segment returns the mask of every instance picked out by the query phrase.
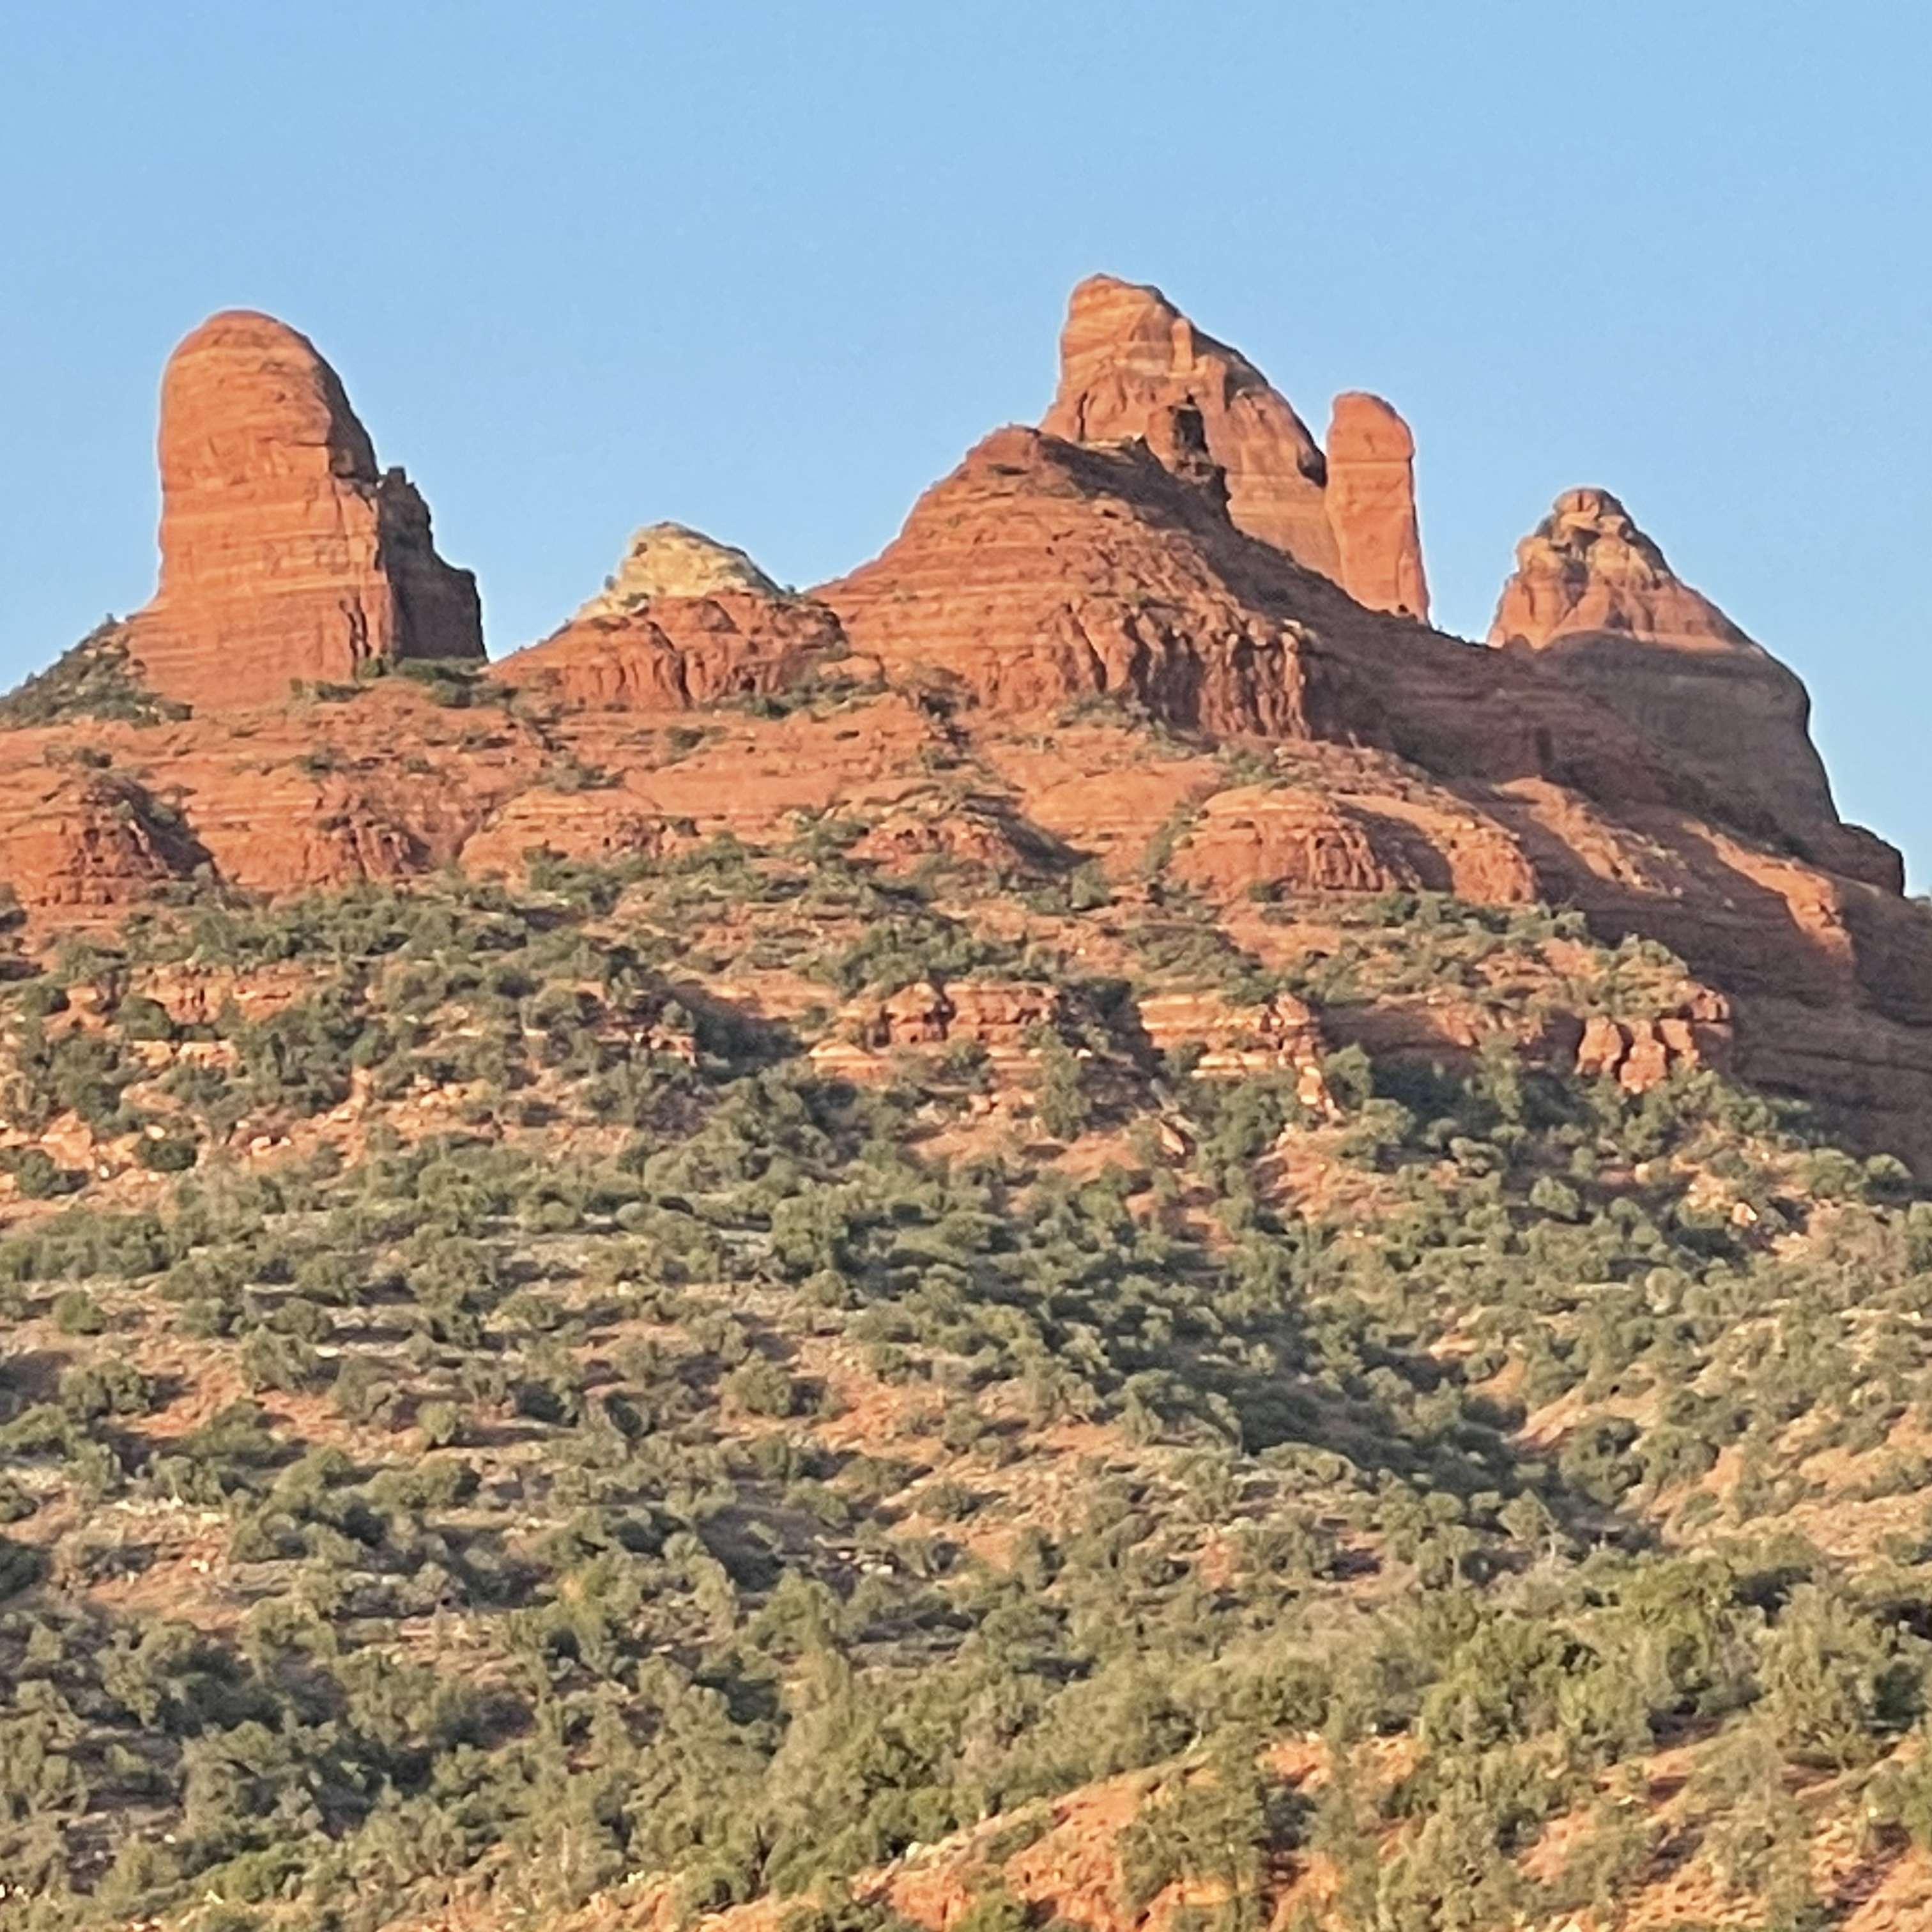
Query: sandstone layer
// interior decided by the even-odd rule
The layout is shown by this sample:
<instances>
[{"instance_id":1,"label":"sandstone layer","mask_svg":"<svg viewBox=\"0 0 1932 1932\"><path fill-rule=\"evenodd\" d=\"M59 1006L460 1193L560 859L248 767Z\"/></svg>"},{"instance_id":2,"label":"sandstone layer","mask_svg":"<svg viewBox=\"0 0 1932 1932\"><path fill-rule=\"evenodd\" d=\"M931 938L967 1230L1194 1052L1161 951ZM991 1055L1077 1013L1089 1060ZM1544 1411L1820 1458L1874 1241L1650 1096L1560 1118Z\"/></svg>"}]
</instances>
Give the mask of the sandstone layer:
<instances>
[{"instance_id":1,"label":"sandstone layer","mask_svg":"<svg viewBox=\"0 0 1932 1932\"><path fill-rule=\"evenodd\" d=\"M479 604L473 576L446 563L434 548L428 508L401 470L383 470L334 371L304 336L266 315L235 310L217 315L189 335L170 359L163 382L159 448L162 494L160 585L154 601L134 620L130 647L151 685L167 698L205 708L230 708L283 701L294 683L348 682L380 664L425 658L479 662L483 656Z\"/></svg>"}]
</instances>

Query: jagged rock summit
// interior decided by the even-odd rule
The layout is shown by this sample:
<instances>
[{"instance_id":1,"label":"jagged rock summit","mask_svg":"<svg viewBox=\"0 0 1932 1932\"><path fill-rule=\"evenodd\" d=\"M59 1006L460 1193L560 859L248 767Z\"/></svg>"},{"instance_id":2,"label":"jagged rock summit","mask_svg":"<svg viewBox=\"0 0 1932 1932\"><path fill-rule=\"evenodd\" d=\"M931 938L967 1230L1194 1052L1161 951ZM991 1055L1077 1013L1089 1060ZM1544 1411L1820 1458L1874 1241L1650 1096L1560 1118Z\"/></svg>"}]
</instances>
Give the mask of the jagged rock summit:
<instances>
[{"instance_id":1,"label":"jagged rock summit","mask_svg":"<svg viewBox=\"0 0 1932 1932\"><path fill-rule=\"evenodd\" d=\"M158 450L163 499L160 585L154 600L132 621L130 648L151 686L165 696L201 707L230 709L284 701L294 682L348 682L375 663L424 658L480 662L484 652L475 578L445 562L434 548L428 506L400 468L384 471L335 372L304 336L266 314L236 310L217 314L188 335L170 359L163 381Z\"/></svg>"},{"instance_id":2,"label":"jagged rock summit","mask_svg":"<svg viewBox=\"0 0 1932 1932\"><path fill-rule=\"evenodd\" d=\"M1040 427L1063 440L1095 446L1140 439L1163 458L1177 441L1171 420L1177 410L1198 414L1205 453L1225 476L1228 514L1237 527L1340 584L1361 603L1426 620L1429 609L1412 483L1413 440L1393 408L1379 398L1352 392L1339 398L1326 454L1289 401L1240 352L1202 332L1157 289L1096 274L1074 290L1061 338L1059 389Z\"/></svg>"},{"instance_id":3,"label":"jagged rock summit","mask_svg":"<svg viewBox=\"0 0 1932 1932\"><path fill-rule=\"evenodd\" d=\"M721 591L745 592L776 599L785 593L742 549L724 544L676 521L662 521L636 531L616 572L607 580L603 590L580 608L573 621L630 615L656 598L701 597Z\"/></svg>"},{"instance_id":4,"label":"jagged rock summit","mask_svg":"<svg viewBox=\"0 0 1932 1932\"><path fill-rule=\"evenodd\" d=\"M503 682L531 689L566 709L680 710L735 697L769 696L800 685L844 649L838 619L820 603L785 592L743 551L675 522L661 522L638 530L605 587L552 636L502 662L497 671Z\"/></svg>"},{"instance_id":5,"label":"jagged rock summit","mask_svg":"<svg viewBox=\"0 0 1932 1932\"><path fill-rule=\"evenodd\" d=\"M1640 529L1618 498L1600 488L1580 487L1559 495L1550 512L1516 549L1517 569L1504 586L1488 640L1492 644L1544 648L1565 638L1604 633L1624 633L1685 650L1736 651L1768 656L1709 600L1676 578L1657 543Z\"/></svg>"},{"instance_id":6,"label":"jagged rock summit","mask_svg":"<svg viewBox=\"0 0 1932 1932\"><path fill-rule=\"evenodd\" d=\"M1801 681L1702 595L1676 577L1659 548L1610 492L1587 487L1565 492L1516 550L1516 570L1505 584L1488 640L1494 647L1538 656L1620 715L1708 788L1708 811L1746 830L1784 838L1830 869L1902 891L1902 864L1892 848L1838 819L1823 764L1808 736L1809 698Z\"/></svg>"}]
</instances>

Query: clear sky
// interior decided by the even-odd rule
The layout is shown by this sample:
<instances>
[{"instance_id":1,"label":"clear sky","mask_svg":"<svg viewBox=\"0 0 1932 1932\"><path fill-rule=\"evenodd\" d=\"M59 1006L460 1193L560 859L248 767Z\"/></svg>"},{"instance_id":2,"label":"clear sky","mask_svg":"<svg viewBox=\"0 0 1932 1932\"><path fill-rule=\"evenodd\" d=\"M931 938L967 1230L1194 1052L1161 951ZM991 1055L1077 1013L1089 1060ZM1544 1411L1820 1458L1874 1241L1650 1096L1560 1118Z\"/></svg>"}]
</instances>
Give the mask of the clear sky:
<instances>
[{"instance_id":1,"label":"clear sky","mask_svg":"<svg viewBox=\"0 0 1932 1932\"><path fill-rule=\"evenodd\" d=\"M1416 428L1424 534L1440 622L1480 635L1518 537L1573 483L1615 489L1681 571L1805 677L1842 807L1908 848L1917 889L1932 880L1926 720L1932 716L1932 8L1917 0L1624 0L1616 6L1503 0L962 1L337 1L310 7L230 0L0 0L0 682L43 664L100 616L142 602L154 574L155 384L172 342L217 307L266 308L308 332L338 368L385 460L405 464L428 494L444 554L478 572L493 651L543 634L599 584L634 526L673 517L746 546L776 575L802 584L849 568L890 537L915 495L990 427L1043 410L1066 291L1096 268L1152 282L1262 366L1320 430L1338 388L1386 393Z\"/></svg>"}]
</instances>

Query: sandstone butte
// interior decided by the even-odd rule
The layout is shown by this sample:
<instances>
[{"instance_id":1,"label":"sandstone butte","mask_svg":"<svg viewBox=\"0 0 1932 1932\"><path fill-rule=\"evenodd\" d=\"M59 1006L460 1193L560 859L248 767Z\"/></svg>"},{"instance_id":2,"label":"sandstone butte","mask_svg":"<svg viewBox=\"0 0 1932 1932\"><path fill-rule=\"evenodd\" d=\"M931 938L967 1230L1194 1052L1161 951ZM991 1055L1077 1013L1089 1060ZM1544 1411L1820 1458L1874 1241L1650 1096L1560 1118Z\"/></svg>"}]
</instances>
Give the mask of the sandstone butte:
<instances>
[{"instance_id":1,"label":"sandstone butte","mask_svg":"<svg viewBox=\"0 0 1932 1932\"><path fill-rule=\"evenodd\" d=\"M694 836L790 837L797 814L838 813L871 827L854 855L890 868L946 854L1016 868L1091 861L1124 879L1156 866L1213 902L1423 888L1503 905L1540 898L1580 908L1600 934L1654 937L1682 955L1707 990L1685 1007L1685 1028L1721 1025L1730 1060L1745 1078L1815 1100L1844 1132L1932 1168L1932 916L1903 896L1898 854L1835 812L1797 680L1676 575L1611 496L1575 491L1522 546L1487 649L1429 628L1407 428L1374 398L1339 398L1325 450L1251 363L1198 330L1156 291L1100 277L1076 290L1062 344L1060 388L1041 427L997 429L926 494L879 557L806 595L782 590L742 554L672 524L641 531L610 580L551 637L492 666L488 707L447 708L412 678L376 678L348 701L315 689L422 657L482 664L475 586L436 555L422 500L375 456L332 371L302 336L263 316L218 316L177 352L163 389L160 592L125 628L134 665L191 717L41 722L0 734L0 868L40 930L118 910L200 876L268 893L412 876L446 865L502 872L535 848L586 857L670 851ZM1625 1031L1590 1036L1592 1062L1634 1081L1696 1042ZM1474 1036L1411 1015L1395 1032L1462 1048ZM1232 745L1266 761L1264 778L1232 781L1215 753Z\"/></svg>"},{"instance_id":2,"label":"sandstone butte","mask_svg":"<svg viewBox=\"0 0 1932 1932\"><path fill-rule=\"evenodd\" d=\"M131 623L130 648L156 691L192 704L273 704L287 698L291 682L348 682L376 662L427 658L479 661L483 656L480 608L474 577L445 562L434 550L428 506L400 469L383 470L334 371L304 336L264 314L234 310L215 315L184 340L170 360L163 382L158 451L163 496L160 582L155 598Z\"/></svg>"}]
</instances>

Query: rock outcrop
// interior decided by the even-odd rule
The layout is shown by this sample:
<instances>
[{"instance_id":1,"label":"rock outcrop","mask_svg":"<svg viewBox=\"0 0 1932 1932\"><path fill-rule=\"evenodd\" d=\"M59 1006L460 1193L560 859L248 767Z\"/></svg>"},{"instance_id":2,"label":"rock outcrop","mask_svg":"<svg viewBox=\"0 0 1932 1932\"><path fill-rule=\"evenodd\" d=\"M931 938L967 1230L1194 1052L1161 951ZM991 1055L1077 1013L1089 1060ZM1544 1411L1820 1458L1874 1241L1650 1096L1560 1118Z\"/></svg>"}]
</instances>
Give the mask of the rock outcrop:
<instances>
[{"instance_id":1,"label":"rock outcrop","mask_svg":"<svg viewBox=\"0 0 1932 1932\"><path fill-rule=\"evenodd\" d=\"M1414 440L1408 425L1391 406L1378 396L1348 392L1335 398L1328 434L1327 510L1338 549L1336 580L1358 601L1371 608L1428 620L1429 602L1413 477Z\"/></svg>"},{"instance_id":2,"label":"rock outcrop","mask_svg":"<svg viewBox=\"0 0 1932 1932\"><path fill-rule=\"evenodd\" d=\"M1338 552L1325 508L1325 460L1314 436L1286 399L1239 352L1201 332L1156 289L1096 274L1073 291L1061 340L1059 390L1040 427L1064 440L1091 445L1162 441L1177 406L1198 412L1207 452L1225 476L1229 514L1237 526L1333 578L1339 568Z\"/></svg>"},{"instance_id":3,"label":"rock outcrop","mask_svg":"<svg viewBox=\"0 0 1932 1932\"><path fill-rule=\"evenodd\" d=\"M1304 1105L1324 1114L1331 1105L1320 1069L1329 1045L1312 1010L1292 995L1282 992L1257 1004L1242 1006L1215 990L1168 992L1140 995L1135 1005L1138 1022L1150 1046L1162 1054L1194 1051L1193 1072L1206 1078L1240 1078L1266 1072L1296 1072L1298 1096Z\"/></svg>"},{"instance_id":4,"label":"rock outcrop","mask_svg":"<svg viewBox=\"0 0 1932 1932\"><path fill-rule=\"evenodd\" d=\"M148 683L166 698L204 708L235 708L281 702L295 683L346 683L382 662L428 658L480 662L483 655L479 603L473 576L446 563L434 550L427 505L400 470L383 470L335 373L304 337L266 315L236 310L218 314L188 337L170 360L163 383L159 452L163 500L159 591L133 622L130 646Z\"/></svg>"},{"instance_id":5,"label":"rock outcrop","mask_svg":"<svg viewBox=\"0 0 1932 1932\"><path fill-rule=\"evenodd\" d=\"M1399 415L1380 398L1352 392L1337 398L1326 454L1292 404L1239 352L1198 329L1159 290L1102 275L1088 278L1074 291L1061 340L1059 388L1041 428L1066 440L1100 447L1138 439L1174 473L1225 492L1227 512L1235 526L1340 584L1364 604L1426 620L1428 605L1412 481L1413 440Z\"/></svg>"},{"instance_id":6,"label":"rock outcrop","mask_svg":"<svg viewBox=\"0 0 1932 1932\"><path fill-rule=\"evenodd\" d=\"M1604 1015L1592 1016L1585 1023L1575 1055L1575 1072L1586 1078L1612 1078L1630 1093L1643 1094L1678 1072L1727 1064L1732 1040L1730 1004L1714 994L1707 994L1680 1013L1622 1021Z\"/></svg>"},{"instance_id":7,"label":"rock outcrop","mask_svg":"<svg viewBox=\"0 0 1932 1932\"><path fill-rule=\"evenodd\" d=\"M994 980L920 980L888 993L861 995L840 1009L834 1033L814 1046L809 1058L820 1071L850 1078L869 1078L883 1070L886 1057L902 1052L935 1052L964 1046L979 1048L994 1066L1009 1068L1037 1059L1042 1038L1059 1030L1066 1016L1066 1000L1059 988L1042 982Z\"/></svg>"},{"instance_id":8,"label":"rock outcrop","mask_svg":"<svg viewBox=\"0 0 1932 1932\"><path fill-rule=\"evenodd\" d=\"M756 565L747 553L676 522L663 521L641 528L634 534L616 572L607 580L603 590L580 608L572 622L632 616L658 598L694 598L726 591L778 599L784 595L779 586Z\"/></svg>"},{"instance_id":9,"label":"rock outcrop","mask_svg":"<svg viewBox=\"0 0 1932 1932\"><path fill-rule=\"evenodd\" d=\"M784 592L742 552L676 524L657 524L637 532L618 571L559 632L502 662L497 674L506 683L530 688L562 708L676 712L735 698L772 695L801 685L845 654L838 619L821 604Z\"/></svg>"},{"instance_id":10,"label":"rock outcrop","mask_svg":"<svg viewBox=\"0 0 1932 1932\"><path fill-rule=\"evenodd\" d=\"M12 792L0 824L0 880L22 905L71 913L134 906L208 865L208 856L180 818L130 779L84 769L44 770Z\"/></svg>"},{"instance_id":11,"label":"rock outcrop","mask_svg":"<svg viewBox=\"0 0 1932 1932\"><path fill-rule=\"evenodd\" d=\"M1203 556L1191 526L1219 515L1191 485L1177 480L1138 442L1108 449L1085 448L1033 430L1011 427L986 438L953 473L921 498L900 538L878 560L817 593L838 613L853 644L898 680L950 680L988 709L1019 713L1098 698L1129 700L1172 722L1214 730L1296 736L1317 728L1329 709L1300 634L1272 614L1244 603Z\"/></svg>"},{"instance_id":12,"label":"rock outcrop","mask_svg":"<svg viewBox=\"0 0 1932 1932\"><path fill-rule=\"evenodd\" d=\"M1142 441L1092 448L1017 426L995 431L918 502L900 536L876 560L815 593L838 614L850 644L898 683L941 685L986 710L1024 715L1100 700L1124 704L1178 728L1287 740L1320 739L1380 746L1446 776L1494 781L1546 776L1594 794L1659 803L1705 792L1660 763L1617 713L1523 654L1484 651L1359 604L1325 577L1237 530L1220 501L1160 464Z\"/></svg>"},{"instance_id":13,"label":"rock outcrop","mask_svg":"<svg viewBox=\"0 0 1932 1932\"><path fill-rule=\"evenodd\" d=\"M1168 868L1173 877L1214 897L1300 896L1329 892L1444 892L1474 904L1527 904L1540 896L1537 875L1516 839L1496 820L1452 800L1450 809L1397 809L1397 800L1360 803L1296 785L1233 787L1210 798L1175 851Z\"/></svg>"},{"instance_id":14,"label":"rock outcrop","mask_svg":"<svg viewBox=\"0 0 1932 1932\"><path fill-rule=\"evenodd\" d=\"M1801 682L1701 594L1682 582L1616 497L1600 489L1567 491L1516 551L1517 568L1503 590L1489 642L1503 650L1542 654L1576 684L1616 711L1706 789L1703 811L1760 835L1784 839L1826 868L1902 890L1903 872L1897 854L1870 835L1838 820L1822 763L1808 737L1809 698Z\"/></svg>"}]
</instances>

